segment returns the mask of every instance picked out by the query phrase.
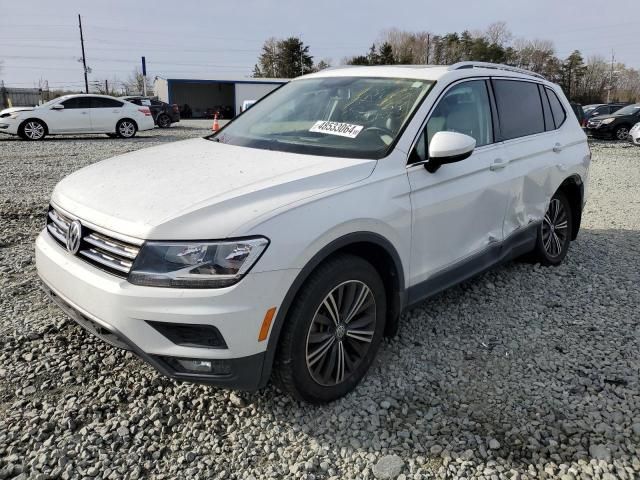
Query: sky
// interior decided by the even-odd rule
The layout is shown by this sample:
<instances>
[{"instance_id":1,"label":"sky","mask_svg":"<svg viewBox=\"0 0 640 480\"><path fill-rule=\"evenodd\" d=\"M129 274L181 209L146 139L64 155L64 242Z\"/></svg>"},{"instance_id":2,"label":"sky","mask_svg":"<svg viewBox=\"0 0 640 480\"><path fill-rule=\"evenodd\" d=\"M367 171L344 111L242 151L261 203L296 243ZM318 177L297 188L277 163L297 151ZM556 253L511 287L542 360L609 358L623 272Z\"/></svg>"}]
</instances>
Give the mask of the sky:
<instances>
[{"instance_id":1,"label":"sky","mask_svg":"<svg viewBox=\"0 0 640 480\"><path fill-rule=\"evenodd\" d=\"M634 19L638 0L616 0L615 6L593 0L493 0L448 2L425 0L181 0L126 1L116 0L31 0L27 7L20 1L1 0L0 9L0 77L7 86L24 87L37 86L40 79L48 80L50 87L83 87L83 78L77 14L82 15L87 63L91 69L90 82L125 81L140 63L140 56L146 56L148 74L175 78L184 77L213 76L241 78L250 75L265 39L272 37L300 36L310 49L315 61L328 58L336 66L343 58L365 53L373 42L378 40L382 31L393 27L410 31L430 31L437 34L465 30L482 30L494 21L505 21L515 37L547 39L553 41L558 56L565 57L577 48L587 57L598 54L610 60L613 50L616 60L640 69L640 43L638 20Z\"/></svg>"}]
</instances>

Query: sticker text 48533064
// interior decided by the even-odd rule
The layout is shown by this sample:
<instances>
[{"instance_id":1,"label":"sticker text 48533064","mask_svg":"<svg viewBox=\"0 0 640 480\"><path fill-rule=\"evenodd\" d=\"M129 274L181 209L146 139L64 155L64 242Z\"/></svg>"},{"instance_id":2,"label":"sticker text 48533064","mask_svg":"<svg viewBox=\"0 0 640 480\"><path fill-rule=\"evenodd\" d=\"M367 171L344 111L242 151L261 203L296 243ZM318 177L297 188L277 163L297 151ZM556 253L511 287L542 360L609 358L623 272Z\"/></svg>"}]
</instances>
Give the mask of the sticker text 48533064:
<instances>
[{"instance_id":1,"label":"sticker text 48533064","mask_svg":"<svg viewBox=\"0 0 640 480\"><path fill-rule=\"evenodd\" d=\"M351 138L356 138L358 134L362 131L364 127L360 125L355 125L346 123L327 121L321 121L316 122L309 130L311 132L322 133Z\"/></svg>"}]
</instances>

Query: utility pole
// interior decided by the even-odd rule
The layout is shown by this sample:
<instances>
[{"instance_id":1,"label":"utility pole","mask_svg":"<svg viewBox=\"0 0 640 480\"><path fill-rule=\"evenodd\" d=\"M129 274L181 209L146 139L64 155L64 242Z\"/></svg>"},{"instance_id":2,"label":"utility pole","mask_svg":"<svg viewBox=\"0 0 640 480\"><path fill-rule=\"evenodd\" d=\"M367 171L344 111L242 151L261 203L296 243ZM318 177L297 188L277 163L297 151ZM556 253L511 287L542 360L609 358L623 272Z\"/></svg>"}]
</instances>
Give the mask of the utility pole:
<instances>
[{"instance_id":1,"label":"utility pole","mask_svg":"<svg viewBox=\"0 0 640 480\"><path fill-rule=\"evenodd\" d=\"M613 85L614 64L615 57L614 52L612 49L611 62L611 66L610 73L609 84L607 92L607 103L610 103L611 92Z\"/></svg>"},{"instance_id":2,"label":"utility pole","mask_svg":"<svg viewBox=\"0 0 640 480\"><path fill-rule=\"evenodd\" d=\"M105 79L105 94L108 95L109 95L108 81L109 80Z\"/></svg>"},{"instance_id":3,"label":"utility pole","mask_svg":"<svg viewBox=\"0 0 640 480\"><path fill-rule=\"evenodd\" d=\"M147 97L146 78L146 60L145 56L141 56L142 66L143 84L142 88L143 92L143 96Z\"/></svg>"},{"instance_id":4,"label":"utility pole","mask_svg":"<svg viewBox=\"0 0 640 480\"><path fill-rule=\"evenodd\" d=\"M79 25L80 35L82 54L82 61L84 70L85 92L85 93L89 93L88 90L88 83L87 70L85 53L82 27L81 18L80 14L78 14Z\"/></svg>"},{"instance_id":5,"label":"utility pole","mask_svg":"<svg viewBox=\"0 0 640 480\"><path fill-rule=\"evenodd\" d=\"M430 33L427 33L426 44L426 62L427 66L429 64L430 48Z\"/></svg>"}]
</instances>

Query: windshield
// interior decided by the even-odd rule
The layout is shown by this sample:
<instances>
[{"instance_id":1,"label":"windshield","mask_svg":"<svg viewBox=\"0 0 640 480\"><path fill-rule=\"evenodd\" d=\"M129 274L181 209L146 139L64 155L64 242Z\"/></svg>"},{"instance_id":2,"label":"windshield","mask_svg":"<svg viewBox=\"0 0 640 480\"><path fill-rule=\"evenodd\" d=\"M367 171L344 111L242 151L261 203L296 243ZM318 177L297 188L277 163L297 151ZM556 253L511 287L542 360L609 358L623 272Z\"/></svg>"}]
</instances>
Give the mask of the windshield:
<instances>
[{"instance_id":1,"label":"windshield","mask_svg":"<svg viewBox=\"0 0 640 480\"><path fill-rule=\"evenodd\" d=\"M592 111L598 107L600 105L587 105L583 107L583 109L584 113L588 113L588 112Z\"/></svg>"},{"instance_id":2,"label":"windshield","mask_svg":"<svg viewBox=\"0 0 640 480\"><path fill-rule=\"evenodd\" d=\"M629 105L620 109L615 112L615 115L631 115L637 113L640 109L640 104L636 104L634 105Z\"/></svg>"},{"instance_id":3,"label":"windshield","mask_svg":"<svg viewBox=\"0 0 640 480\"><path fill-rule=\"evenodd\" d=\"M307 154L359 158L382 158L387 154L405 125L435 82L423 80L390 78L350 77L327 77L292 81L253 106L217 134L209 138L214 141L253 148L284 151Z\"/></svg>"}]
</instances>

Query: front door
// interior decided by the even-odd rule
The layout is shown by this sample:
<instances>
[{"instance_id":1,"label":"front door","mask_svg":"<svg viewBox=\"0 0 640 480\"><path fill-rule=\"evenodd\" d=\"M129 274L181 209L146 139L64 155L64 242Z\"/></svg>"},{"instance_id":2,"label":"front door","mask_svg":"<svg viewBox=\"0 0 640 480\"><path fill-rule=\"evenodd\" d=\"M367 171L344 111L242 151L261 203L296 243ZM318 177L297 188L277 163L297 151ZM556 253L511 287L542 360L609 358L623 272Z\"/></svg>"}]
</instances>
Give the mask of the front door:
<instances>
[{"instance_id":1,"label":"front door","mask_svg":"<svg viewBox=\"0 0 640 480\"><path fill-rule=\"evenodd\" d=\"M65 108L57 110L51 109L47 114L46 120L50 133L78 133L91 132L91 118L90 99L87 97L74 97L60 103Z\"/></svg>"},{"instance_id":2,"label":"front door","mask_svg":"<svg viewBox=\"0 0 640 480\"><path fill-rule=\"evenodd\" d=\"M456 163L443 165L434 173L430 173L420 164L409 166L407 171L411 188L413 227L411 252L410 295L410 301L420 298L441 289L465 277L465 264L469 263L469 269L477 268L471 262L483 261L480 254L489 250L492 245L499 246L503 238L502 228L510 185L502 169L504 162L502 144L494 142L493 115L487 79L474 79L457 83L450 87L439 100L416 144L414 158L428 161L428 147L430 139L437 131L453 131L470 135L476 139L476 148L470 157Z\"/></svg>"}]
</instances>

